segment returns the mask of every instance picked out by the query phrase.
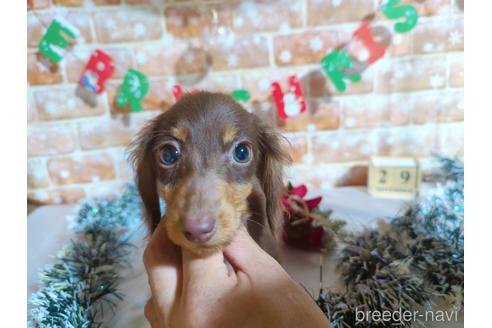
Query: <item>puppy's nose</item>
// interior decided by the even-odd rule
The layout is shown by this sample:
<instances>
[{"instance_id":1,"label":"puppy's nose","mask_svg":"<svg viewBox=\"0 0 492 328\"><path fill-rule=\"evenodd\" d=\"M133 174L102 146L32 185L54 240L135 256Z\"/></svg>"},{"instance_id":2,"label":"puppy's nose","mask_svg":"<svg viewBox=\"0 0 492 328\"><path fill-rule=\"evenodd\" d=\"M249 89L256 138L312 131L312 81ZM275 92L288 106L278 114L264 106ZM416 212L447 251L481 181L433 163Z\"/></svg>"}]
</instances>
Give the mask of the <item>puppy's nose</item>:
<instances>
[{"instance_id":1,"label":"puppy's nose","mask_svg":"<svg viewBox=\"0 0 492 328\"><path fill-rule=\"evenodd\" d=\"M190 218L186 219L183 225L183 233L185 237L189 240L193 242L205 242L209 240L214 235L215 231L215 223L216 225L215 219L207 217L203 217L199 218Z\"/></svg>"}]
</instances>

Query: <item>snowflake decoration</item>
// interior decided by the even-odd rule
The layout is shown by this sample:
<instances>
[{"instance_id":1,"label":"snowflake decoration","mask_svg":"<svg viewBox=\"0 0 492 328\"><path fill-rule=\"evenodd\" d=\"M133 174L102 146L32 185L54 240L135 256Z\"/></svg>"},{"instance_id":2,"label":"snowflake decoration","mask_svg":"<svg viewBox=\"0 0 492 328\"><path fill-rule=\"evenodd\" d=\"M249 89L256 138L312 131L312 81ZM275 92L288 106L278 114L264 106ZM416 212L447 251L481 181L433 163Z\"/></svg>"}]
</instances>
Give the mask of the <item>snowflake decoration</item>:
<instances>
[{"instance_id":1,"label":"snowflake decoration","mask_svg":"<svg viewBox=\"0 0 492 328\"><path fill-rule=\"evenodd\" d=\"M244 18L241 16L237 16L236 18L235 16L234 23L235 27L242 27L244 24Z\"/></svg>"},{"instance_id":2,"label":"snowflake decoration","mask_svg":"<svg viewBox=\"0 0 492 328\"><path fill-rule=\"evenodd\" d=\"M443 86L444 84L444 80L443 76L442 76L438 74L433 74L430 78L429 83L432 88L438 88Z\"/></svg>"},{"instance_id":3,"label":"snowflake decoration","mask_svg":"<svg viewBox=\"0 0 492 328\"><path fill-rule=\"evenodd\" d=\"M309 48L310 48L312 52L317 52L321 50L322 50L323 46L324 46L323 42L319 37L315 37L309 41Z\"/></svg>"},{"instance_id":4,"label":"snowflake decoration","mask_svg":"<svg viewBox=\"0 0 492 328\"><path fill-rule=\"evenodd\" d=\"M236 66L238 62L238 58L237 55L233 54L232 54L227 57L227 62L229 67Z\"/></svg>"},{"instance_id":5,"label":"snowflake decoration","mask_svg":"<svg viewBox=\"0 0 492 328\"><path fill-rule=\"evenodd\" d=\"M448 41L451 45L456 46L462 43L463 41L463 36L459 31L455 30L456 31L452 31L449 36Z\"/></svg>"},{"instance_id":6,"label":"snowflake decoration","mask_svg":"<svg viewBox=\"0 0 492 328\"><path fill-rule=\"evenodd\" d=\"M44 170L42 166L40 166L41 163L37 161L35 162L29 162L27 163L28 169L28 175L38 180L39 180L43 179L44 175Z\"/></svg>"},{"instance_id":7,"label":"snowflake decoration","mask_svg":"<svg viewBox=\"0 0 492 328\"><path fill-rule=\"evenodd\" d=\"M269 89L270 87L270 81L268 79L264 78L260 80L258 84L259 88L261 91L265 91Z\"/></svg>"},{"instance_id":8,"label":"snowflake decoration","mask_svg":"<svg viewBox=\"0 0 492 328\"><path fill-rule=\"evenodd\" d=\"M240 5L241 12L245 13L248 18L252 20L257 20L258 12L257 8L255 3L251 2L246 2Z\"/></svg>"},{"instance_id":9,"label":"snowflake decoration","mask_svg":"<svg viewBox=\"0 0 492 328\"><path fill-rule=\"evenodd\" d=\"M75 109L76 105L76 101L73 99L69 99L67 103L67 106L71 109Z\"/></svg>"},{"instance_id":10,"label":"snowflake decoration","mask_svg":"<svg viewBox=\"0 0 492 328\"><path fill-rule=\"evenodd\" d=\"M362 154L367 155L369 155L371 152L371 145L367 144L363 144L360 148Z\"/></svg>"},{"instance_id":11,"label":"snowflake decoration","mask_svg":"<svg viewBox=\"0 0 492 328\"><path fill-rule=\"evenodd\" d=\"M283 50L280 55L280 59L282 63L290 63L292 59L292 55L290 51L286 50Z\"/></svg>"},{"instance_id":12,"label":"snowflake decoration","mask_svg":"<svg viewBox=\"0 0 492 328\"><path fill-rule=\"evenodd\" d=\"M64 169L65 170L61 170L59 174L60 178L65 179L69 178L70 176L70 172L68 170Z\"/></svg>"},{"instance_id":13,"label":"snowflake decoration","mask_svg":"<svg viewBox=\"0 0 492 328\"><path fill-rule=\"evenodd\" d=\"M146 30L146 29L145 25L141 23L137 23L133 28L133 34L135 38L137 38L145 36Z\"/></svg>"},{"instance_id":14,"label":"snowflake decoration","mask_svg":"<svg viewBox=\"0 0 492 328\"><path fill-rule=\"evenodd\" d=\"M352 117L350 117L346 119L346 127L354 127L356 124L356 120Z\"/></svg>"},{"instance_id":15,"label":"snowflake decoration","mask_svg":"<svg viewBox=\"0 0 492 328\"><path fill-rule=\"evenodd\" d=\"M162 42L164 46L171 46L173 44L174 40L174 39L171 34L167 33L163 35Z\"/></svg>"},{"instance_id":16,"label":"snowflake decoration","mask_svg":"<svg viewBox=\"0 0 492 328\"><path fill-rule=\"evenodd\" d=\"M48 102L45 106L45 111L50 114L54 114L59 110L58 105L52 102Z\"/></svg>"},{"instance_id":17,"label":"snowflake decoration","mask_svg":"<svg viewBox=\"0 0 492 328\"><path fill-rule=\"evenodd\" d=\"M242 43L237 44L236 42L234 33L230 33L222 35L221 35L219 39L219 43L220 43L223 49L228 50L232 48L233 47L241 46L245 43L241 44Z\"/></svg>"},{"instance_id":18,"label":"snowflake decoration","mask_svg":"<svg viewBox=\"0 0 492 328\"><path fill-rule=\"evenodd\" d=\"M289 33L291 30L290 24L286 22L285 22L283 23L282 23L279 29L279 32L282 33Z\"/></svg>"},{"instance_id":19,"label":"snowflake decoration","mask_svg":"<svg viewBox=\"0 0 492 328\"><path fill-rule=\"evenodd\" d=\"M108 30L112 30L116 28L116 24L114 20L113 19L109 19L105 22L104 27Z\"/></svg>"},{"instance_id":20,"label":"snowflake decoration","mask_svg":"<svg viewBox=\"0 0 492 328\"><path fill-rule=\"evenodd\" d=\"M35 192L35 198L40 201L45 201L49 199L49 197L45 191L39 191Z\"/></svg>"},{"instance_id":21,"label":"snowflake decoration","mask_svg":"<svg viewBox=\"0 0 492 328\"><path fill-rule=\"evenodd\" d=\"M303 159L304 163L308 165L313 164L314 160L314 156L312 154L308 154L306 155L305 155Z\"/></svg>"},{"instance_id":22,"label":"snowflake decoration","mask_svg":"<svg viewBox=\"0 0 492 328\"><path fill-rule=\"evenodd\" d=\"M176 85L176 81L174 77L172 77L166 82L166 86L167 90L171 91L174 86Z\"/></svg>"},{"instance_id":23,"label":"snowflake decoration","mask_svg":"<svg viewBox=\"0 0 492 328\"><path fill-rule=\"evenodd\" d=\"M191 52L187 52L184 57L185 62L188 64L190 64L194 62L195 60L195 55Z\"/></svg>"},{"instance_id":24,"label":"snowflake decoration","mask_svg":"<svg viewBox=\"0 0 492 328\"><path fill-rule=\"evenodd\" d=\"M38 18L33 15L29 15L27 19L27 23L28 27L30 27L37 24L38 22Z\"/></svg>"},{"instance_id":25,"label":"snowflake decoration","mask_svg":"<svg viewBox=\"0 0 492 328\"><path fill-rule=\"evenodd\" d=\"M408 73L404 70L397 70L394 75L395 80L396 79L400 79L404 78L407 74Z\"/></svg>"},{"instance_id":26,"label":"snowflake decoration","mask_svg":"<svg viewBox=\"0 0 492 328\"><path fill-rule=\"evenodd\" d=\"M445 5L441 6L438 10L438 14L441 15L447 15L451 13L451 7L448 5Z\"/></svg>"},{"instance_id":27,"label":"snowflake decoration","mask_svg":"<svg viewBox=\"0 0 492 328\"><path fill-rule=\"evenodd\" d=\"M402 43L403 39L401 35L399 34L397 34L393 37L392 42L394 45L398 45Z\"/></svg>"},{"instance_id":28,"label":"snowflake decoration","mask_svg":"<svg viewBox=\"0 0 492 328\"><path fill-rule=\"evenodd\" d=\"M147 56L142 52L138 52L136 55L136 60L139 65L142 65L147 63Z\"/></svg>"},{"instance_id":29,"label":"snowflake decoration","mask_svg":"<svg viewBox=\"0 0 492 328\"><path fill-rule=\"evenodd\" d=\"M423 50L426 52L430 52L434 49L434 45L430 42L426 42L424 45Z\"/></svg>"}]
</instances>

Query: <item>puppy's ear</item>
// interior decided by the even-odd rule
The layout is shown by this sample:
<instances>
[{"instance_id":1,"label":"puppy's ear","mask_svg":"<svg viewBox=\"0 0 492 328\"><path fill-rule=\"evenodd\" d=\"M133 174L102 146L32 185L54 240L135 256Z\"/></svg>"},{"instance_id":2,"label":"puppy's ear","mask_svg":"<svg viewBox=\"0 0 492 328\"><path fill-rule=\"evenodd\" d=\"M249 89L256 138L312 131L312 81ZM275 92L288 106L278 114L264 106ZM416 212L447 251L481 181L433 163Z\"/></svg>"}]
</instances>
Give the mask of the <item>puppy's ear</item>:
<instances>
[{"instance_id":1,"label":"puppy's ear","mask_svg":"<svg viewBox=\"0 0 492 328\"><path fill-rule=\"evenodd\" d=\"M285 148L285 144L282 143L282 136L274 129L258 121L259 133L259 140L261 156L258 168L257 175L259 179L266 198L266 213L269 226L274 236L278 228L279 220L281 216L281 201L283 185L283 165L291 162L291 159Z\"/></svg>"},{"instance_id":2,"label":"puppy's ear","mask_svg":"<svg viewBox=\"0 0 492 328\"><path fill-rule=\"evenodd\" d=\"M138 191L142 200L144 209L144 214L146 222L152 234L161 219L160 209L159 198L157 190L157 180L154 156L153 151L153 142L152 142L155 131L156 121L153 120L143 129L141 131L130 147L130 160L133 164L136 175L135 177Z\"/></svg>"}]
</instances>

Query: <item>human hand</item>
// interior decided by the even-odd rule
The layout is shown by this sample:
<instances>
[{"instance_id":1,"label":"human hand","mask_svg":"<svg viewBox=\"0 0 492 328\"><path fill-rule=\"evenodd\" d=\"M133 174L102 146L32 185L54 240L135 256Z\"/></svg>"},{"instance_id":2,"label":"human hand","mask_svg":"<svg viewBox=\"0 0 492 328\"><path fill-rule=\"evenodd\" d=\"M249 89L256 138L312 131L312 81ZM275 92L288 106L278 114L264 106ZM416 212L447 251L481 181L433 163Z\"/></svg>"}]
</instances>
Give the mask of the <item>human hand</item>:
<instances>
[{"instance_id":1,"label":"human hand","mask_svg":"<svg viewBox=\"0 0 492 328\"><path fill-rule=\"evenodd\" d=\"M283 269L274 259L261 249L249 235L245 228L240 229L230 244L222 251L203 257L198 256L172 244L168 238L163 224L159 224L144 253L144 262L148 275L152 296L145 308L145 316L153 328L187 328L198 327L202 328L231 327L280 327L284 328L295 327L331 327L328 320L310 297ZM228 271L223 259L228 260L235 271Z\"/></svg>"}]
</instances>

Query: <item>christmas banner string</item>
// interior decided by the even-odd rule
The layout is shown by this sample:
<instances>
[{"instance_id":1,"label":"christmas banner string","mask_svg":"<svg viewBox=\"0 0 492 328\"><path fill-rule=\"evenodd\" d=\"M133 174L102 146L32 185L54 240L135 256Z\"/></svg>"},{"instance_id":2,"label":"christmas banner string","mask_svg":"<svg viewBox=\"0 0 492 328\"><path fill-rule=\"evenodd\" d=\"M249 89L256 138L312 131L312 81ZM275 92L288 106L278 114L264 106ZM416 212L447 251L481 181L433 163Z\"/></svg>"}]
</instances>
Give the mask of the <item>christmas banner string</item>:
<instances>
[{"instance_id":1,"label":"christmas banner string","mask_svg":"<svg viewBox=\"0 0 492 328\"><path fill-rule=\"evenodd\" d=\"M126 72L127 68L114 63L112 57L97 48L91 55L81 75L75 94L92 107L97 105L97 96L103 92L105 83L112 76L116 69ZM48 27L34 12L32 13L47 31L40 42L39 47L38 59L52 71L58 70L58 64L63 57L63 50L68 50L75 44L75 40L70 36L78 35L77 29L60 17L56 17ZM149 84L146 76L138 71L133 69L128 69L121 87L115 101L115 105L121 108L129 106L132 112L137 112L142 110L142 104L146 104L157 109L162 105L147 99L143 99L149 90ZM66 51L66 54L73 56L76 60L83 61L85 60L72 51Z\"/></svg>"},{"instance_id":2,"label":"christmas banner string","mask_svg":"<svg viewBox=\"0 0 492 328\"><path fill-rule=\"evenodd\" d=\"M391 42L391 33L383 26L372 27L371 23L377 15L373 14L363 21L360 27L352 34L352 38L347 43L323 57L320 63L324 72L338 92L345 92L349 83L361 82L362 72L370 65L382 58ZM77 95L90 105L94 106L96 102L95 97L103 92L105 83L114 73L116 68L126 72L115 100L116 107L122 109L130 106L132 112L142 111L142 103L150 88L147 76L137 70L118 67L109 55L98 49L91 55L80 77ZM50 25L46 27L43 21L31 10L34 15L47 29L39 44L38 48L41 61L47 60L56 66L63 58L64 53L76 43L79 32L73 25L58 16L53 19ZM304 93L296 75L291 75L288 80L288 88L285 93L277 80L271 83L271 94L279 119L284 120L290 117L296 116L306 111L306 103ZM401 0L388 0L380 2L378 8L388 20L397 20L392 29L397 33L409 33L417 24L419 16L416 8L412 5L400 4ZM251 98L248 90L240 89L232 91L231 95L236 101L247 102ZM355 43L362 45L364 49L356 59L349 52ZM185 93L180 85L175 85L172 92L177 102ZM160 104L151 104L158 108ZM196 92L194 88L191 93Z\"/></svg>"},{"instance_id":3,"label":"christmas banner string","mask_svg":"<svg viewBox=\"0 0 492 328\"><path fill-rule=\"evenodd\" d=\"M128 69L120 66L114 63L112 57L101 50L96 49L91 55L81 75L76 93L83 101L92 106L97 106L97 101L96 96L103 92L105 83L112 76L116 69L127 72L115 100L115 105L119 108L125 108L129 106L132 112L138 112L142 110L142 104L145 103L152 107L159 108L162 104L143 99L150 89L147 77L142 73L134 69ZM62 18L56 17L48 27L39 17L35 12L31 12L45 28L46 32L38 45L39 54L38 59L52 70L57 70L59 64L63 58L64 50L68 50L75 44L75 40L79 33L76 28ZM232 92L231 96L238 101L248 101L250 96L248 91L239 89ZM184 94L181 85L175 85L173 88L173 94L176 101ZM85 60L70 50L65 53L71 55L81 61Z\"/></svg>"}]
</instances>

